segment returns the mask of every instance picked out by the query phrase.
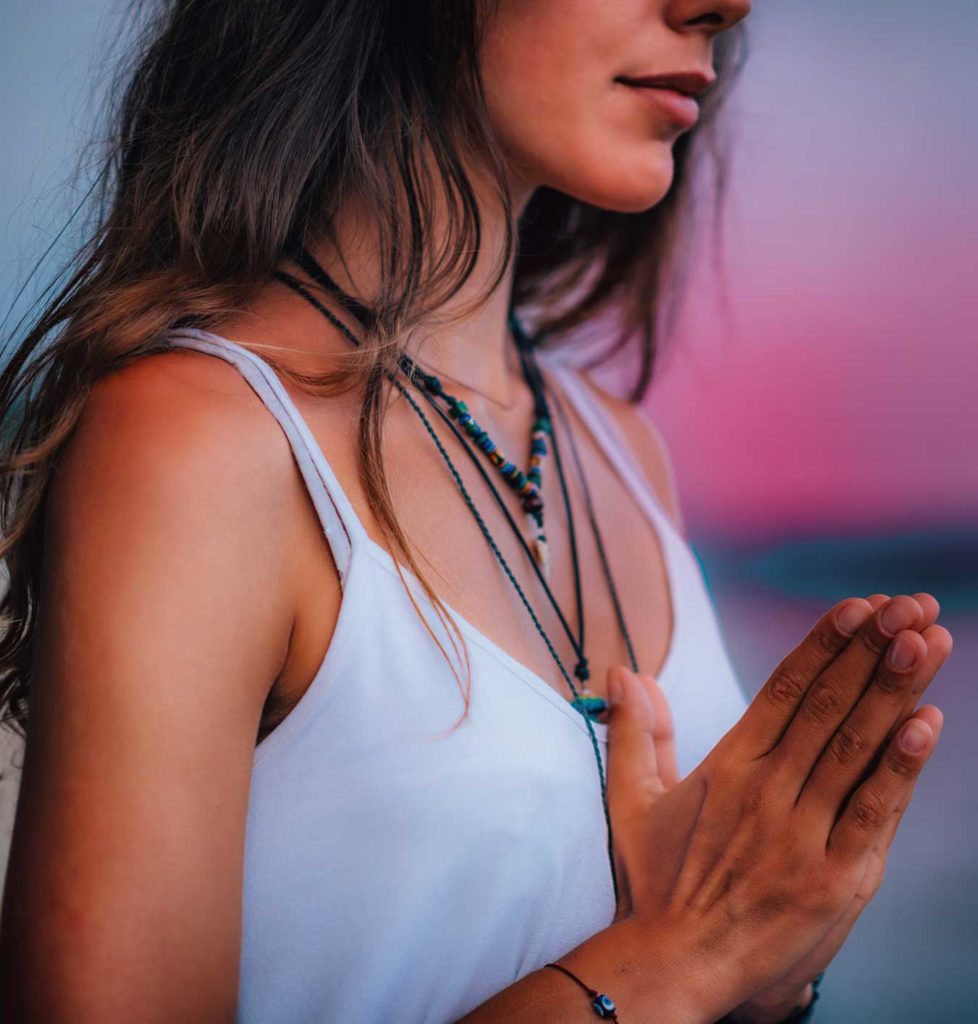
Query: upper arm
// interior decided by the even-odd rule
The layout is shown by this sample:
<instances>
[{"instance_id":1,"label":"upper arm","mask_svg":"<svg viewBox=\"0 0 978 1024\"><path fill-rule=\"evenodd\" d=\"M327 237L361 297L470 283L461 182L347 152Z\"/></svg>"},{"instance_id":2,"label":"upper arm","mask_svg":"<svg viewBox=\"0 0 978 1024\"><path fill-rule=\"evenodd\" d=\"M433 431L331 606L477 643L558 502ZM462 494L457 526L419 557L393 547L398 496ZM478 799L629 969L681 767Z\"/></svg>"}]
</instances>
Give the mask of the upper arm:
<instances>
[{"instance_id":1,"label":"upper arm","mask_svg":"<svg viewBox=\"0 0 978 1024\"><path fill-rule=\"evenodd\" d=\"M592 391L614 419L631 445L632 450L661 504L681 534L685 536L686 530L681 512L674 468L668 447L661 432L644 408L622 399L616 398L587 378Z\"/></svg>"},{"instance_id":2,"label":"upper arm","mask_svg":"<svg viewBox=\"0 0 978 1024\"><path fill-rule=\"evenodd\" d=\"M20 1019L78 1022L232 1020L237 990L243 847L252 755L262 704L287 649L291 609L281 517L289 462L280 450L285 441L273 420L258 415L254 397L233 369L203 354L168 353L146 358L98 383L60 456L46 502L44 552L25 764L9 862L0 946L0 974L7 1004L20 1005Z\"/></svg>"}]
</instances>

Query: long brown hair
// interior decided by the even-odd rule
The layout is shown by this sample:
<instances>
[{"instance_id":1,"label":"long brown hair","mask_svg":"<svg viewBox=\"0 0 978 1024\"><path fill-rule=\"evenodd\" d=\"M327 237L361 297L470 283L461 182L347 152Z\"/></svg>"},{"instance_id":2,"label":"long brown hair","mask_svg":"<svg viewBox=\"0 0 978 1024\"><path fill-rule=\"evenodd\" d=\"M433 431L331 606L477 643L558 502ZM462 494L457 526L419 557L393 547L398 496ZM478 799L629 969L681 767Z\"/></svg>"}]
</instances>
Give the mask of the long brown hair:
<instances>
[{"instance_id":1,"label":"long brown hair","mask_svg":"<svg viewBox=\"0 0 978 1024\"><path fill-rule=\"evenodd\" d=\"M706 97L699 125L675 142L675 178L667 197L646 212L628 214L602 210L545 187L536 191L514 230L502 159L487 116L478 64L479 42L495 0L372 0L211 0L160 0L139 30L136 45L116 75L89 238L78 252L65 285L37 313L0 374L0 557L6 564L8 584L0 605L0 710L4 722L26 735L47 486L54 463L97 380L144 354L166 348L166 333L175 326L211 327L242 309L281 264L284 252L298 241L329 237L340 203L353 189L377 215L382 273L373 324L350 363L321 377L299 374L264 356L286 379L322 395L360 387L359 468L362 484L387 540L401 552L443 618L444 608L426 581L394 513L384 472L381 439L389 382L406 333L459 289L475 269L481 226L475 188L465 169L470 154L480 156L504 210L512 244L487 293L498 285L514 258L513 303L538 313L533 325L554 339L601 315L612 318L614 342L600 359L622 352L637 354L637 373L628 398L641 401L651 380L663 319L672 308L683 272L682 224L692 207L694 156L702 149L713 169L714 214L721 208L726 179L717 113L747 53L743 22L716 39L717 84ZM449 208L448 227L436 236L430 219L435 194Z\"/></svg>"}]
</instances>

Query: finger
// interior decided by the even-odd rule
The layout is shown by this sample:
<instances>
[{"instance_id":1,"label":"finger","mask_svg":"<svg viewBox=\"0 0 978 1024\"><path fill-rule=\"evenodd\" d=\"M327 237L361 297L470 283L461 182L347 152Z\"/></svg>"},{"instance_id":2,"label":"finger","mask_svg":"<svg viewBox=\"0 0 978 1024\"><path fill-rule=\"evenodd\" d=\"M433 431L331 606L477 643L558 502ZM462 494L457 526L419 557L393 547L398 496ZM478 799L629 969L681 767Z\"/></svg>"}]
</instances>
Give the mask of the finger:
<instances>
[{"instance_id":1,"label":"finger","mask_svg":"<svg viewBox=\"0 0 978 1024\"><path fill-rule=\"evenodd\" d=\"M916 592L910 596L920 605L923 612L923 618L918 630L922 630L936 621L940 611L940 605L936 598L926 592ZM872 605L874 611L891 598L889 594L875 593L864 598Z\"/></svg>"},{"instance_id":2,"label":"finger","mask_svg":"<svg viewBox=\"0 0 978 1024\"><path fill-rule=\"evenodd\" d=\"M876 672L882 656L898 632L913 630L922 619L923 611L915 600L905 595L899 595L886 602L870 615L844 650L825 669L805 694L794 716L772 756L776 762L804 772L799 779L799 789L828 742L856 703ZM882 686L874 689L874 696L889 699ZM910 641L920 643L920 637L908 631Z\"/></svg>"},{"instance_id":3,"label":"finger","mask_svg":"<svg viewBox=\"0 0 978 1024\"><path fill-rule=\"evenodd\" d=\"M928 649L933 644L939 645L943 653L943 661L947 660L953 649L953 636L945 627L936 627L934 633L929 629L923 631L922 635L928 641ZM892 725L887 736L888 742L902 725L914 712L923 688L915 688Z\"/></svg>"},{"instance_id":4,"label":"finger","mask_svg":"<svg viewBox=\"0 0 978 1024\"><path fill-rule=\"evenodd\" d=\"M923 611L923 620L917 630L923 634L927 628L935 623L940 611L940 605L936 598L926 592L918 592L911 595L920 605ZM913 714L919 694L915 694L908 702L895 723L888 738L892 738L898 728ZM880 594L874 594L866 598L875 608L889 599L888 595Z\"/></svg>"},{"instance_id":5,"label":"finger","mask_svg":"<svg viewBox=\"0 0 978 1024\"><path fill-rule=\"evenodd\" d=\"M916 779L934 747L934 734L927 720L915 717L905 724L883 755L873 774L854 791L828 837L827 853L847 865L858 862L871 854L886 831L891 817L909 797Z\"/></svg>"},{"instance_id":6,"label":"finger","mask_svg":"<svg viewBox=\"0 0 978 1024\"><path fill-rule=\"evenodd\" d=\"M766 683L758 692L741 718L726 735L725 740L742 745L755 756L762 756L775 746L793 717L813 680L850 644L852 637L872 614L872 608L861 597L840 602L820 617L804 640L779 663Z\"/></svg>"},{"instance_id":7,"label":"finger","mask_svg":"<svg viewBox=\"0 0 978 1024\"><path fill-rule=\"evenodd\" d=\"M638 677L644 686L653 706L655 720L653 728L658 773L667 789L679 782L679 776L674 723L668 699L654 676L647 673L639 673Z\"/></svg>"},{"instance_id":8,"label":"finger","mask_svg":"<svg viewBox=\"0 0 978 1024\"><path fill-rule=\"evenodd\" d=\"M607 690L610 714L608 725L607 784L608 813L615 829L614 856L618 888L617 920L630 913L633 903L628 864L632 859L647 856L647 851L635 845L629 824L645 817L651 804L666 788L659 775L655 736L656 721L653 703L643 683L626 667L618 665L608 669Z\"/></svg>"},{"instance_id":9,"label":"finger","mask_svg":"<svg viewBox=\"0 0 978 1024\"><path fill-rule=\"evenodd\" d=\"M886 657L880 663L869 686L830 739L800 791L796 803L822 810L829 820L834 820L838 808L849 793L863 777L898 726L897 720L908 705L911 710L944 663L951 647L950 633L941 625L931 625L921 635L909 630L901 632L890 647L891 651L905 648L916 656L916 662L901 669L894 667Z\"/></svg>"},{"instance_id":10,"label":"finger","mask_svg":"<svg viewBox=\"0 0 978 1024\"><path fill-rule=\"evenodd\" d=\"M666 790L659 773L655 737L656 722L654 707L646 688L633 672L618 664L609 668L608 692L611 715L608 728L607 794L610 814L642 813L648 808L649 800Z\"/></svg>"},{"instance_id":11,"label":"finger","mask_svg":"<svg viewBox=\"0 0 978 1024\"><path fill-rule=\"evenodd\" d=\"M919 776L913 780L908 791L898 805L894 814L890 816L868 862L867 869L855 897L862 903L868 902L874 896L882 881L886 863L892 843L905 811L909 804ZM934 705L924 705L916 711L916 716L929 723L934 735L933 747L936 748L943 726L943 713Z\"/></svg>"},{"instance_id":12,"label":"finger","mask_svg":"<svg viewBox=\"0 0 978 1024\"><path fill-rule=\"evenodd\" d=\"M911 595L921 607L924 615L923 622L924 629L936 621L940 612L940 605L936 598L931 594L924 592L919 592Z\"/></svg>"},{"instance_id":13,"label":"finger","mask_svg":"<svg viewBox=\"0 0 978 1024\"><path fill-rule=\"evenodd\" d=\"M877 845L877 850L881 855L885 859L904 813L911 800L914 788L919 776L913 782L909 790L899 804L883 832ZM939 742L943 726L943 714L937 706L928 704L917 709L913 716L927 722L933 733L933 748Z\"/></svg>"}]
</instances>

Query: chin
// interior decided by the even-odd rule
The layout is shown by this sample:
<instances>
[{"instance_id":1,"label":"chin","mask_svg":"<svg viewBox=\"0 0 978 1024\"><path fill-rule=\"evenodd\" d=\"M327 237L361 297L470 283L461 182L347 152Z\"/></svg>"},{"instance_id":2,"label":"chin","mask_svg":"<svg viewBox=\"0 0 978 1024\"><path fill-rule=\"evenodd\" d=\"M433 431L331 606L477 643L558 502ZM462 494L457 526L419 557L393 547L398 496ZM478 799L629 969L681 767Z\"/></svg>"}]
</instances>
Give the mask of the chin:
<instances>
[{"instance_id":1,"label":"chin","mask_svg":"<svg viewBox=\"0 0 978 1024\"><path fill-rule=\"evenodd\" d=\"M673 183L675 167L670 144L665 142L652 142L643 154L623 153L616 155L614 146L603 150L609 156L598 165L590 161L582 166L565 164L551 174L542 176L542 183L581 201L609 211L628 213L642 212L658 204L667 194Z\"/></svg>"}]
</instances>

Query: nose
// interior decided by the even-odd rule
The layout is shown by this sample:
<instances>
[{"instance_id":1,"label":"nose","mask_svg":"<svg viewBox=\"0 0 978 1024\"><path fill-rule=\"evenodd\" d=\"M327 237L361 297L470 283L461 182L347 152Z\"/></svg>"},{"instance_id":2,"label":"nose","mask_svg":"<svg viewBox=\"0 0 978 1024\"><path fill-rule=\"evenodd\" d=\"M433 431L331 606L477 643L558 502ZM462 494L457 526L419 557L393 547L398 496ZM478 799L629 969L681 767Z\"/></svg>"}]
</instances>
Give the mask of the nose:
<instances>
[{"instance_id":1,"label":"nose","mask_svg":"<svg viewBox=\"0 0 978 1024\"><path fill-rule=\"evenodd\" d=\"M705 29L714 34L718 34L729 29L745 19L752 10L752 0L670 0L667 11L667 19L676 30Z\"/></svg>"}]
</instances>

